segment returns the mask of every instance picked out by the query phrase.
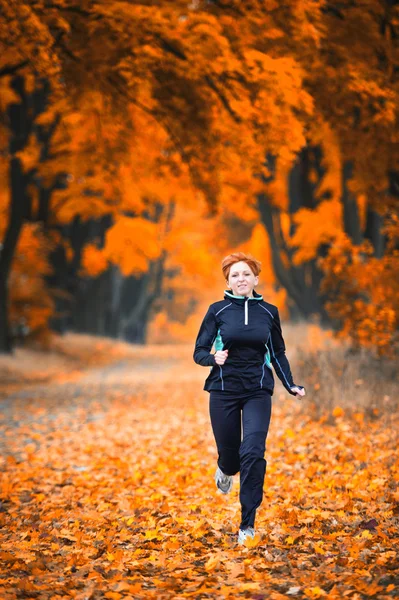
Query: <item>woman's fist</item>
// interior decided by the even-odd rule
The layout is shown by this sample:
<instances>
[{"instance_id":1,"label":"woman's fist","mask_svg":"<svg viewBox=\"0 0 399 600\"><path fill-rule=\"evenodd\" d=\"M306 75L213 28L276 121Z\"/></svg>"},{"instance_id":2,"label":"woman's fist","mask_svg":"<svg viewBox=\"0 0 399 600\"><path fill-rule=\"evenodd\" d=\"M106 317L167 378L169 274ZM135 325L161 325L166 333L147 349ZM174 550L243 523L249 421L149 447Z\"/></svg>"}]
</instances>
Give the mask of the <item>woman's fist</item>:
<instances>
[{"instance_id":1,"label":"woman's fist","mask_svg":"<svg viewBox=\"0 0 399 600\"><path fill-rule=\"evenodd\" d=\"M297 397L301 397L305 396L305 388L301 386L294 386L290 388L291 390L291 391L295 392L295 396Z\"/></svg>"},{"instance_id":2,"label":"woman's fist","mask_svg":"<svg viewBox=\"0 0 399 600\"><path fill-rule=\"evenodd\" d=\"M215 356L215 361L217 365L223 365L225 362L228 356L228 350L220 350L222 351L217 351L214 356Z\"/></svg>"}]
</instances>

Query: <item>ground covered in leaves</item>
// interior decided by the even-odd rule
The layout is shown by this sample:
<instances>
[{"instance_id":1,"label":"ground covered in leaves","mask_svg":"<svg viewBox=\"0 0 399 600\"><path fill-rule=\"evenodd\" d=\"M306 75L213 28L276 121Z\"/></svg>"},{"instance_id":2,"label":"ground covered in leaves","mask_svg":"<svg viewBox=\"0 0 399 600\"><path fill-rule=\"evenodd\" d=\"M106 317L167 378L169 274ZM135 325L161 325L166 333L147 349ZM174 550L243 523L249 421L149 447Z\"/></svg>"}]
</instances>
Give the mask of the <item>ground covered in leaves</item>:
<instances>
[{"instance_id":1,"label":"ground covered in leaves","mask_svg":"<svg viewBox=\"0 0 399 600\"><path fill-rule=\"evenodd\" d=\"M397 451L398 439L396 418L365 420L360 412L350 418L336 407L334 414L317 421L309 417L301 404L276 385L271 427L267 445L267 470L263 502L255 522L261 538L251 547L237 547L236 538L239 523L238 478L229 497L216 493L213 478L216 454L208 413L208 395L201 390L206 369L192 365L191 348L166 349L145 349L139 361L136 356L91 370L74 380L54 380L4 394L0 406L1 483L0 488L0 597L8 600L14 598L136 599L231 598L386 598L399 597L399 472Z\"/></svg>"}]
</instances>

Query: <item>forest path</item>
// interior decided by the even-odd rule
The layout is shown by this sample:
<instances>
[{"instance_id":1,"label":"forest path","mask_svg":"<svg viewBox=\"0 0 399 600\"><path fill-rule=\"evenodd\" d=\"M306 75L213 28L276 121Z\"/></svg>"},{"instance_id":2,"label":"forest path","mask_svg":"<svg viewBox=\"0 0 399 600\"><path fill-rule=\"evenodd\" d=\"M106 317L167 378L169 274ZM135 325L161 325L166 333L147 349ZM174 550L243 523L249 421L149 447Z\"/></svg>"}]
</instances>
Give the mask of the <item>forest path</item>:
<instances>
[{"instance_id":1,"label":"forest path","mask_svg":"<svg viewBox=\"0 0 399 600\"><path fill-rule=\"evenodd\" d=\"M78 600L104 598L246 598L323 597L364 596L393 597L399 587L398 481L397 436L377 422L348 421L338 414L332 423L314 421L306 417L300 403L277 387L273 400L273 415L267 447L268 464L263 503L257 514L257 527L262 537L253 548L237 548L236 537L239 522L238 475L231 496L216 493L213 478L216 462L216 452L208 414L208 395L201 389L208 370L192 364L191 348L177 346L169 349L149 349L109 366L91 369L75 381L53 382L12 393L1 402L0 440L2 452L0 494L0 598L74 598Z\"/></svg>"}]
</instances>

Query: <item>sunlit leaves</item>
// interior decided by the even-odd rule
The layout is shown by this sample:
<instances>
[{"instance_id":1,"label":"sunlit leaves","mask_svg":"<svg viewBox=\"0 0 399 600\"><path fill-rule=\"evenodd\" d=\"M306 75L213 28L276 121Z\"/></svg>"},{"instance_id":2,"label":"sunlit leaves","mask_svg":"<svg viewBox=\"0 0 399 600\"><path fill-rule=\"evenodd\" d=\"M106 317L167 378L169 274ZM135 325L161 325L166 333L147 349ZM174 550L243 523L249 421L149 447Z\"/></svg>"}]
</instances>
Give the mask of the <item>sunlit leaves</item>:
<instances>
[{"instance_id":1,"label":"sunlit leaves","mask_svg":"<svg viewBox=\"0 0 399 600\"><path fill-rule=\"evenodd\" d=\"M157 235L157 225L143 218L135 218L120 216L112 227L107 231L104 252L109 261L117 264L124 275L136 274L144 272L148 269L148 261L158 258L161 250Z\"/></svg>"},{"instance_id":2,"label":"sunlit leaves","mask_svg":"<svg viewBox=\"0 0 399 600\"><path fill-rule=\"evenodd\" d=\"M302 208L294 215L293 219L297 226L295 233L290 239L290 244L297 248L294 257L294 264L300 264L305 261L312 259L317 255L319 247L323 244L332 244L343 236L342 227L342 207L341 203L335 200L325 200L319 204L315 210Z\"/></svg>"},{"instance_id":3,"label":"sunlit leaves","mask_svg":"<svg viewBox=\"0 0 399 600\"><path fill-rule=\"evenodd\" d=\"M240 548L236 543L240 514L237 479L228 498L216 493L213 476L217 454L209 421L207 402L193 391L203 378L182 346L156 347L126 350L122 364L92 373L87 379L60 387L54 382L42 394L14 399L0 417L2 452L0 495L2 594L6 599L25 589L27 594L54 598L54 588L68 598L98 593L107 598L187 598L205 595L231 599L251 596L265 598L341 598L358 594L390 596L398 558L397 543L398 483L396 425L348 419L342 410L335 410L331 422L311 420L286 393L276 399L266 455L268 461L263 502L256 515L257 539ZM132 390L132 381L140 382L140 389ZM21 570L28 575L22 581Z\"/></svg>"},{"instance_id":4,"label":"sunlit leaves","mask_svg":"<svg viewBox=\"0 0 399 600\"><path fill-rule=\"evenodd\" d=\"M329 302L328 307L334 315L341 319L342 327L341 335L350 337L357 345L372 348L380 355L384 354L393 355L398 347L397 331L399 308L398 304L399 292L398 286L399 276L399 260L396 252L380 259L373 258L371 245L366 242L360 246L353 246L345 236L341 236L322 263L323 269L326 275L322 286L325 290L335 288L334 298Z\"/></svg>"},{"instance_id":5,"label":"sunlit leaves","mask_svg":"<svg viewBox=\"0 0 399 600\"><path fill-rule=\"evenodd\" d=\"M48 334L48 321L54 310L54 301L45 283L44 277L52 272L48 257L51 246L39 227L34 224L27 224L23 229L17 248L14 263L14 267L10 278L11 302L10 321L13 332L17 336L41 338L43 341Z\"/></svg>"},{"instance_id":6,"label":"sunlit leaves","mask_svg":"<svg viewBox=\"0 0 399 600\"><path fill-rule=\"evenodd\" d=\"M82 263L82 269L84 274L91 277L96 277L106 269L108 265L108 262L105 256L103 251L94 244L88 244L83 248Z\"/></svg>"},{"instance_id":7,"label":"sunlit leaves","mask_svg":"<svg viewBox=\"0 0 399 600\"><path fill-rule=\"evenodd\" d=\"M8 189L7 110L16 98L10 87L11 72L23 75L29 93L44 75L54 88L49 106L35 124L45 129L60 114L60 123L45 161L33 134L18 155L26 172L33 169L42 186L53 186L56 175L63 173L63 189L54 190L47 221L52 227L107 216L113 224L101 249L94 243L83 251L83 271L94 278L111 263L119 266L123 274L144 273L150 263L169 251L167 269L196 279L194 283L209 281L216 255L229 246L220 242L225 233L217 219L207 222L198 207L205 199L212 210L220 206L226 221L241 220L248 235L238 241L246 244L258 217L254 198L266 188L271 204L281 212L277 219L287 248L278 253L283 265L296 267L316 258L321 246L337 244L325 266L331 284L341 297L330 305L334 319L342 318L346 335L353 329L361 346L373 339L379 348L388 348L397 324L396 286L397 258L394 254L382 262L370 260L364 269L352 268L344 256L349 250L342 235L342 166L347 159L354 163L354 178L347 185L363 207L373 202L377 208L387 206L387 173L398 169L398 85L395 77L399 58L396 32L399 8L367 0L361 5L331 7L321 1L259 2L129 2L57 2L0 1L5 23L0 33L1 139L1 183ZM313 146L323 149L319 172L312 167L307 175L315 204L290 215L288 182L301 148ZM168 224L146 219L146 202L166 210L172 204L183 207L192 222L204 221L200 232L175 214ZM273 281L267 244L257 230L250 242L268 265L267 280ZM266 186L265 154L276 157L275 179ZM190 295L179 281L174 290L186 303ZM29 189L33 215L37 215L37 193ZM1 191L1 215L6 215L7 196ZM361 298L355 297L350 281L356 282ZM291 261L287 247L295 251Z\"/></svg>"}]
</instances>

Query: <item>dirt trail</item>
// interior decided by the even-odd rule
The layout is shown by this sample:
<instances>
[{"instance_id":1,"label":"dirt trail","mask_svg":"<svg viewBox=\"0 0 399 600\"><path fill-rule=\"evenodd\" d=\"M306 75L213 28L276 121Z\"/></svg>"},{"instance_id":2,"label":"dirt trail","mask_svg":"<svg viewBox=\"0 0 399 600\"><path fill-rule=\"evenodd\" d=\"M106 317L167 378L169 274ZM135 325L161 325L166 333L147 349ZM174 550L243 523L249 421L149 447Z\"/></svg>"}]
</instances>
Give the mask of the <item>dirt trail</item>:
<instances>
[{"instance_id":1,"label":"dirt trail","mask_svg":"<svg viewBox=\"0 0 399 600\"><path fill-rule=\"evenodd\" d=\"M0 404L0 413L11 415L22 412L25 407L32 416L37 406L56 407L62 408L79 406L84 407L85 402L96 398L101 402L114 395L118 395L122 392L131 395L139 391L164 382L176 381L177 386L180 381L192 380L201 383L203 374L202 369L192 365L192 348L185 346L175 346L169 349L162 347L143 348L142 353L137 349L133 356L129 356L105 366L86 368L69 372L61 373L56 377L52 374L50 381L43 383L35 382L23 383L22 379L15 390L7 392L3 389Z\"/></svg>"},{"instance_id":2,"label":"dirt trail","mask_svg":"<svg viewBox=\"0 0 399 600\"><path fill-rule=\"evenodd\" d=\"M277 381L267 452L268 463L263 502L256 525L263 538L255 548L237 548L236 537L239 522L238 475L230 497L216 494L213 478L216 452L208 415L208 394L201 389L208 370L192 364L191 348L177 347L166 349L148 349L106 367L92 368L75 381L53 382L13 392L1 401L0 514L0 598L21 598L93 600L102 599L264 598L278 599L293 595L299 598L392 597L399 584L396 573L399 565L398 509L399 505L397 445L391 432L374 423L350 422L338 416L334 424L312 422L301 409L300 401L288 396Z\"/></svg>"},{"instance_id":3,"label":"dirt trail","mask_svg":"<svg viewBox=\"0 0 399 600\"><path fill-rule=\"evenodd\" d=\"M144 348L141 354L128 357L105 366L90 368L74 373L72 377L67 373L47 383L23 385L0 400L0 454L8 455L10 451L8 442L12 437L9 432L32 425L56 422L61 419L76 431L86 423L97 422L105 417L115 402L131 403L132 399L143 398L162 396L167 388L181 389L184 385L199 394L207 395L202 390L204 370L192 363L192 347L176 346L169 350L165 348ZM25 434L24 443L31 444L32 438ZM8 436L1 435L2 431L7 430Z\"/></svg>"}]
</instances>

